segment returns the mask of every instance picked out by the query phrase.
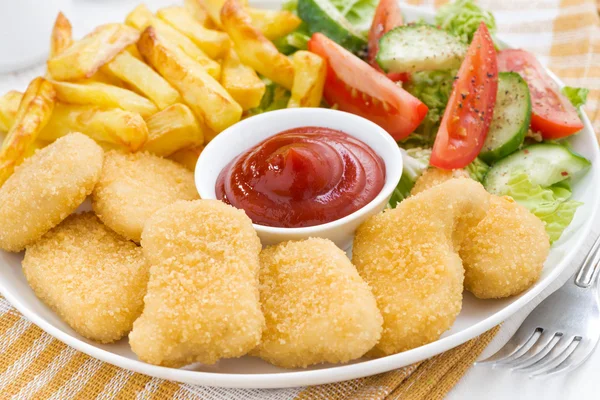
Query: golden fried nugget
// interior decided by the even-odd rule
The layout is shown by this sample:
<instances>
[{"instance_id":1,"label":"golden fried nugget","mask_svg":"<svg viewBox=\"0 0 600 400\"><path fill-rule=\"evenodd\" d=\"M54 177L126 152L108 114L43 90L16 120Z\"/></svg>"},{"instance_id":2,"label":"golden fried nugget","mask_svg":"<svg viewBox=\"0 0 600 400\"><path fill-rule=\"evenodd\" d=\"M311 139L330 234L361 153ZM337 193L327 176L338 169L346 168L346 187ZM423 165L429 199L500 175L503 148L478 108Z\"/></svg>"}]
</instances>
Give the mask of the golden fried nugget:
<instances>
[{"instance_id":1,"label":"golden fried nugget","mask_svg":"<svg viewBox=\"0 0 600 400\"><path fill-rule=\"evenodd\" d=\"M134 320L142 313L144 296L148 279L148 266L140 247L116 234L101 223L92 212L72 215L45 235L34 244L27 247L22 265L25 277L37 296L54 310L67 324L84 337L103 343L115 342L124 336L131 330Z\"/></svg>"},{"instance_id":2,"label":"golden fried nugget","mask_svg":"<svg viewBox=\"0 0 600 400\"><path fill-rule=\"evenodd\" d=\"M100 179L93 192L92 205L94 210L98 216L107 226L129 239L139 243L144 224L149 217L159 209L178 200L191 200L199 198L194 182L193 173L173 161L146 153L123 154L117 151L110 151L106 153Z\"/></svg>"},{"instance_id":3,"label":"golden fried nugget","mask_svg":"<svg viewBox=\"0 0 600 400\"><path fill-rule=\"evenodd\" d=\"M464 270L457 251L465 228L476 225L483 219L488 208L489 195L479 183L466 179L453 179L403 201L397 207L370 218L359 227L355 237L353 251L353 262L359 273L371 287L384 320L382 337L372 355L388 355L411 349L434 341L453 324L462 307L462 298Z\"/></svg>"},{"instance_id":4,"label":"golden fried nugget","mask_svg":"<svg viewBox=\"0 0 600 400\"><path fill-rule=\"evenodd\" d=\"M465 269L465 288L479 298L485 299L506 297L518 294L527 289L538 280L550 248L549 238L542 221L521 205L517 203L510 197L499 197L491 194L489 211L484 219L477 225L468 230L459 253L463 261Z\"/></svg>"},{"instance_id":5,"label":"golden fried nugget","mask_svg":"<svg viewBox=\"0 0 600 400\"><path fill-rule=\"evenodd\" d=\"M44 234L63 220L74 211L92 191L100 175L103 159L103 150L91 139L79 133L73 133L57 140L25 160L0 189L0 249L17 252L36 241Z\"/></svg>"},{"instance_id":6,"label":"golden fried nugget","mask_svg":"<svg viewBox=\"0 0 600 400\"><path fill-rule=\"evenodd\" d=\"M437 185L454 178L470 178L469 173L462 169L447 170L431 167L424 171L422 175L417 180L411 191L411 195L415 195Z\"/></svg>"},{"instance_id":7,"label":"golden fried nugget","mask_svg":"<svg viewBox=\"0 0 600 400\"><path fill-rule=\"evenodd\" d=\"M292 368L327 362L333 363L346 362L360 357L375 345L381 336L382 317L370 288L362 279L343 251L332 242L325 239L312 238L304 241L287 242L266 249L261 253L260 294L266 325L262 340L255 353L270 363L281 367Z\"/></svg>"},{"instance_id":8,"label":"golden fried nugget","mask_svg":"<svg viewBox=\"0 0 600 400\"><path fill-rule=\"evenodd\" d=\"M257 277L261 245L250 220L244 212L216 200L198 200L194 201L178 201L158 211L146 222L142 236L142 244L145 256L152 263L144 310L129 336L131 347L141 360L152 364L177 367L196 362L211 364L222 358L240 357L250 351L259 343L264 324L264 318L260 309Z\"/></svg>"}]
</instances>

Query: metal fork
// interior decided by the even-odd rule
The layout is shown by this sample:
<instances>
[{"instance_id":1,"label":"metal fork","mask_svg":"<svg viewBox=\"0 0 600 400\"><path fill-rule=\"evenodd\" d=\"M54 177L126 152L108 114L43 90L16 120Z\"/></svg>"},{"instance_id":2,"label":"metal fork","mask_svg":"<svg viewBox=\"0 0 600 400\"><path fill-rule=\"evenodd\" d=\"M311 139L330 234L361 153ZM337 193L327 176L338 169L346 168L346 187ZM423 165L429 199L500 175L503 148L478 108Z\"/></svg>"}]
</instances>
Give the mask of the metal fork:
<instances>
[{"instance_id":1,"label":"metal fork","mask_svg":"<svg viewBox=\"0 0 600 400\"><path fill-rule=\"evenodd\" d=\"M600 337L600 304L598 298L598 265L600 261L600 236L595 242L578 271L557 291L549 296L530 313L510 340L497 353L477 364L491 364L495 367L503 367L526 372L532 377L545 376L570 371L578 367L591 355Z\"/></svg>"}]
</instances>

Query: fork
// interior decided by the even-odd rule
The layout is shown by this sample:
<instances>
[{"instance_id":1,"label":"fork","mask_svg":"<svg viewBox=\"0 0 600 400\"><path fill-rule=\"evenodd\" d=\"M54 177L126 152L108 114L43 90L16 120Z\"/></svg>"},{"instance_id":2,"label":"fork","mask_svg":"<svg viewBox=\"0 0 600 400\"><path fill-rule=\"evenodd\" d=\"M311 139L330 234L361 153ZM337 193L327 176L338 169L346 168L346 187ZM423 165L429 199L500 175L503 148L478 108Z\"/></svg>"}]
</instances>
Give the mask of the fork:
<instances>
[{"instance_id":1,"label":"fork","mask_svg":"<svg viewBox=\"0 0 600 400\"><path fill-rule=\"evenodd\" d=\"M579 366L591 355L600 337L600 304L598 298L598 264L600 260L600 237L598 237L578 271L557 291L550 295L534 309L530 313L513 336L500 350L490 357L476 364L492 364L492 367L501 367L528 373L530 377L546 376L573 370Z\"/></svg>"}]
</instances>

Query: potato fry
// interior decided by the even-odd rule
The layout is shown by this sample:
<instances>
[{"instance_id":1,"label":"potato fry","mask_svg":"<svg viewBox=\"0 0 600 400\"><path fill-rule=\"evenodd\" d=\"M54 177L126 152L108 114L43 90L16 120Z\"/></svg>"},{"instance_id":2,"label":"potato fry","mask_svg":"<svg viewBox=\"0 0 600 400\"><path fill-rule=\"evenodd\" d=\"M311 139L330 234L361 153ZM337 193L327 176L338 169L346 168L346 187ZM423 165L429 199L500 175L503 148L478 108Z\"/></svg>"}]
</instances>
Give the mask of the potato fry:
<instances>
[{"instance_id":1,"label":"potato fry","mask_svg":"<svg viewBox=\"0 0 600 400\"><path fill-rule=\"evenodd\" d=\"M15 121L5 138L0 149L0 187L13 174L14 168L20 164L24 159L30 146L34 144L41 131L48 123L56 101L56 93L51 83L42 77L38 77L31 82L23 95L17 111Z\"/></svg>"},{"instance_id":2,"label":"potato fry","mask_svg":"<svg viewBox=\"0 0 600 400\"><path fill-rule=\"evenodd\" d=\"M169 43L165 43L166 46L175 47L179 48L198 63L212 76L218 80L221 72L220 64L210 58L186 36L160 19L154 16L150 10L143 4L135 8L126 18L126 23L139 31L143 31L148 27L152 25L160 35L164 37Z\"/></svg>"},{"instance_id":3,"label":"potato fry","mask_svg":"<svg viewBox=\"0 0 600 400\"><path fill-rule=\"evenodd\" d=\"M221 17L221 11L224 4L226 0L198 0L207 12L212 21L218 28L222 28ZM240 4L247 6L247 0L240 0Z\"/></svg>"},{"instance_id":4,"label":"potato fry","mask_svg":"<svg viewBox=\"0 0 600 400\"><path fill-rule=\"evenodd\" d=\"M179 91L187 104L199 119L214 131L219 132L240 120L242 112L242 108L221 85L198 64L183 51L168 45L164 37L160 35L154 27L149 27L142 34L138 43L138 48L144 57L165 79Z\"/></svg>"},{"instance_id":5,"label":"potato fry","mask_svg":"<svg viewBox=\"0 0 600 400\"><path fill-rule=\"evenodd\" d=\"M252 24L251 18L241 5L237 0L227 0L223 6L221 13L221 19L224 29L230 36L235 46L236 51L243 63L251 67L261 74L288 89L292 88L294 76L294 72L292 63L289 58L279 52L272 42L270 41L256 28Z\"/></svg>"},{"instance_id":6,"label":"potato fry","mask_svg":"<svg viewBox=\"0 0 600 400\"><path fill-rule=\"evenodd\" d=\"M189 14L190 13L195 20L200 23L205 27L209 28L214 25L207 11L202 3L202 0L184 0L184 6Z\"/></svg>"},{"instance_id":7,"label":"potato fry","mask_svg":"<svg viewBox=\"0 0 600 400\"><path fill-rule=\"evenodd\" d=\"M105 142L115 146L120 149L133 152L139 150L148 138L148 130L146 124L140 114L116 108L112 109L104 109L100 107L91 105L73 105L57 103L48 123L39 136L41 140L52 141L73 132L80 132L99 142Z\"/></svg>"},{"instance_id":8,"label":"potato fry","mask_svg":"<svg viewBox=\"0 0 600 400\"><path fill-rule=\"evenodd\" d=\"M120 108L124 110L139 113L144 119L159 111L156 105L149 100L129 90L106 84L97 82L75 83L53 81L52 83L56 91L58 100L65 103L84 105L96 105L105 108Z\"/></svg>"},{"instance_id":9,"label":"potato fry","mask_svg":"<svg viewBox=\"0 0 600 400\"><path fill-rule=\"evenodd\" d=\"M294 31L302 22L299 17L288 11L282 11L259 9L248 7L246 10L252 21L252 25L263 33L266 38L273 41L282 37Z\"/></svg>"},{"instance_id":10,"label":"potato fry","mask_svg":"<svg viewBox=\"0 0 600 400\"><path fill-rule=\"evenodd\" d=\"M122 24L108 24L97 27L94 31L72 45L61 53L49 59L47 63L48 71L54 80L66 81L89 78L93 76L101 66L108 62L128 46L136 42L139 37L139 32L132 28Z\"/></svg>"},{"instance_id":11,"label":"potato fry","mask_svg":"<svg viewBox=\"0 0 600 400\"><path fill-rule=\"evenodd\" d=\"M146 64L135 57L130 52L126 51L116 56L113 60L103 67L103 68L134 87L138 91L150 99L162 110L176 103L182 102L181 96L167 81Z\"/></svg>"},{"instance_id":12,"label":"potato fry","mask_svg":"<svg viewBox=\"0 0 600 400\"><path fill-rule=\"evenodd\" d=\"M243 110L247 110L258 106L265 92L265 84L257 75L253 69L241 63L238 54L231 48L229 54L223 59L222 68L221 83L228 93L242 106Z\"/></svg>"},{"instance_id":13,"label":"potato fry","mask_svg":"<svg viewBox=\"0 0 600 400\"><path fill-rule=\"evenodd\" d=\"M169 155L181 149L193 146L200 146L204 143L203 133L191 110L183 104L175 104L155 114L146 120L148 131L148 139L142 148L143 151L147 151L156 155L164 157Z\"/></svg>"},{"instance_id":14,"label":"potato fry","mask_svg":"<svg viewBox=\"0 0 600 400\"><path fill-rule=\"evenodd\" d=\"M196 164L199 157L204 148L203 146L198 146L196 147L184 148L170 155L168 158L182 165L191 171L195 171Z\"/></svg>"},{"instance_id":15,"label":"potato fry","mask_svg":"<svg viewBox=\"0 0 600 400\"><path fill-rule=\"evenodd\" d=\"M60 54L65 50L72 45L73 41L72 36L72 27L70 22L65 16L62 12L59 12L56 18L51 35L50 48L50 58Z\"/></svg>"},{"instance_id":16,"label":"potato fry","mask_svg":"<svg viewBox=\"0 0 600 400\"><path fill-rule=\"evenodd\" d=\"M0 97L0 132L8 132L14 124L19 106L20 103L23 96L24 95L20 92L12 90Z\"/></svg>"},{"instance_id":17,"label":"potato fry","mask_svg":"<svg viewBox=\"0 0 600 400\"><path fill-rule=\"evenodd\" d=\"M320 105L326 76L326 63L321 57L313 53L306 51L298 51L293 55L294 77L294 81L289 102L288 103L288 108L297 107L317 107Z\"/></svg>"},{"instance_id":18,"label":"potato fry","mask_svg":"<svg viewBox=\"0 0 600 400\"><path fill-rule=\"evenodd\" d=\"M132 56L141 61L143 61L143 58L139 52L136 45L134 44L127 47L126 51L132 55Z\"/></svg>"},{"instance_id":19,"label":"potato fry","mask_svg":"<svg viewBox=\"0 0 600 400\"><path fill-rule=\"evenodd\" d=\"M210 57L214 59L222 58L227 52L230 47L230 39L226 33L214 30L208 29L194 19L187 11L184 7L173 6L160 9L157 12L157 16L161 19L186 36L191 40Z\"/></svg>"}]
</instances>

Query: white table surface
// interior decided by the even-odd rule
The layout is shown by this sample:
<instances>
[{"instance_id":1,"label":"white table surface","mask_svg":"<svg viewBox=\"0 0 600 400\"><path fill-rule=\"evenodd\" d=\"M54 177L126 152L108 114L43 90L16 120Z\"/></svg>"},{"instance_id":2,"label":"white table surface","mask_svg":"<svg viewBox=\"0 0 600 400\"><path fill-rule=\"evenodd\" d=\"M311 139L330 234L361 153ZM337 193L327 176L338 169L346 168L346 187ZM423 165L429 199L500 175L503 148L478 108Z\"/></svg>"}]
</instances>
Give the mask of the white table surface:
<instances>
[{"instance_id":1,"label":"white table surface","mask_svg":"<svg viewBox=\"0 0 600 400\"><path fill-rule=\"evenodd\" d=\"M528 378L525 374L504 369L495 369L485 366L473 366L446 398L452 400L478 399L495 400L538 399L550 400L567 399L593 399L600 398L600 350L598 350L578 369L570 373L548 378ZM75 0L67 16L73 23L74 37L80 37L99 24L121 20L141 0ZM576 263L526 308L504 322L500 331L482 355L482 359L494 353L510 338L530 311L547 296L562 285L571 276L585 256L586 251L592 244L595 237L600 231L600 214L593 228L594 234L590 236ZM11 89L24 90L32 77L43 74L45 66L41 64L16 73L0 75L0 95ZM171 4L173 0L146 0L145 3L152 9Z\"/></svg>"}]
</instances>

